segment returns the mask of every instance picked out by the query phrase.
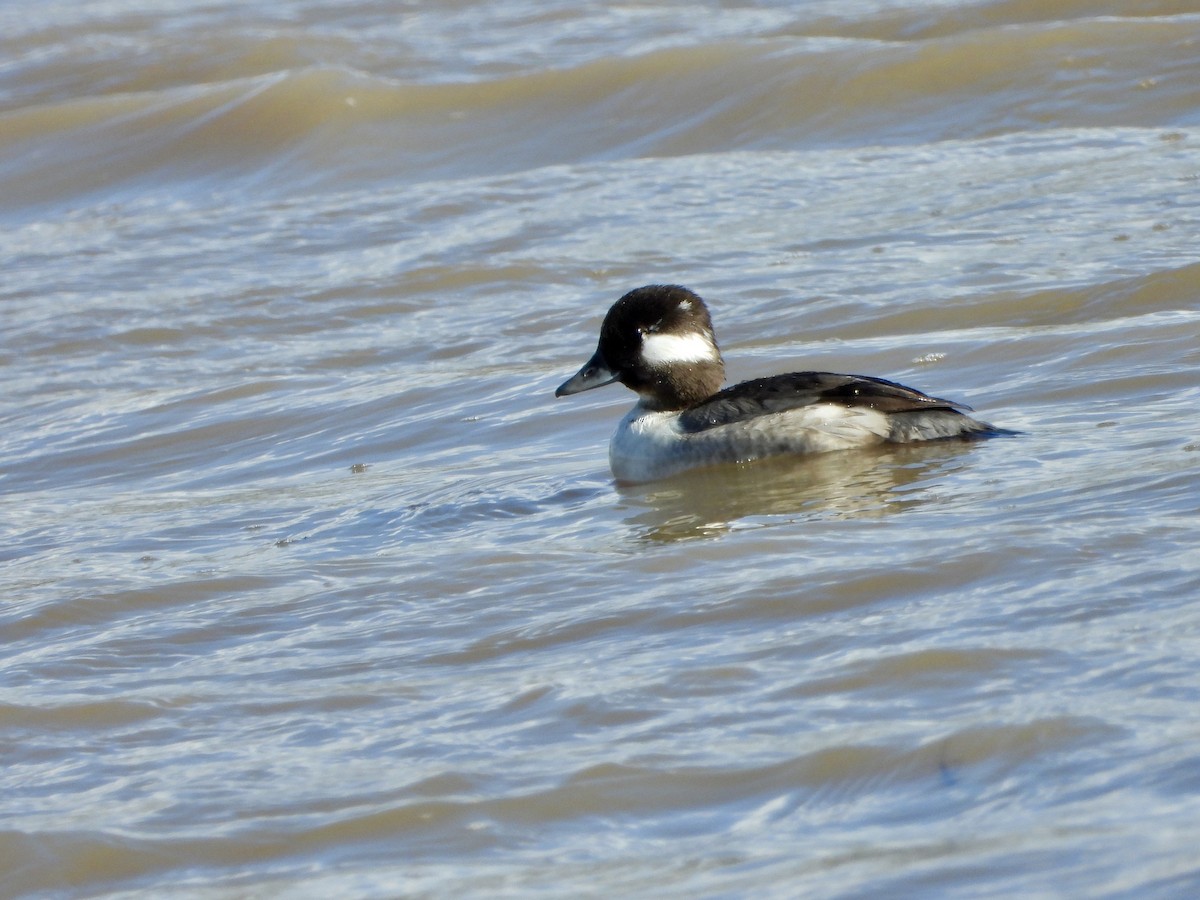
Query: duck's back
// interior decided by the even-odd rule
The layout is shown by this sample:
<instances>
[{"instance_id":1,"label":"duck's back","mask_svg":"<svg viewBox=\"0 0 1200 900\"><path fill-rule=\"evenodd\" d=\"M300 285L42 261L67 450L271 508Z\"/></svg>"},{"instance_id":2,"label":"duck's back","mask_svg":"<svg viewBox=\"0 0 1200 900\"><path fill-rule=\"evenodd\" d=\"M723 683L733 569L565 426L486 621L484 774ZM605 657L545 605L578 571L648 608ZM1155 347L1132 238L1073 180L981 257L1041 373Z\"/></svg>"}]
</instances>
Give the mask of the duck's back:
<instances>
[{"instance_id":1,"label":"duck's back","mask_svg":"<svg viewBox=\"0 0 1200 900\"><path fill-rule=\"evenodd\" d=\"M962 405L928 395L885 379L817 372L801 372L750 380L723 390L704 401L677 412L654 412L637 405L621 422L610 444L610 462L618 480L645 481L689 468L724 462L740 462L787 454L804 454L867 447L879 444L991 436L1000 431L964 413Z\"/></svg>"}]
</instances>

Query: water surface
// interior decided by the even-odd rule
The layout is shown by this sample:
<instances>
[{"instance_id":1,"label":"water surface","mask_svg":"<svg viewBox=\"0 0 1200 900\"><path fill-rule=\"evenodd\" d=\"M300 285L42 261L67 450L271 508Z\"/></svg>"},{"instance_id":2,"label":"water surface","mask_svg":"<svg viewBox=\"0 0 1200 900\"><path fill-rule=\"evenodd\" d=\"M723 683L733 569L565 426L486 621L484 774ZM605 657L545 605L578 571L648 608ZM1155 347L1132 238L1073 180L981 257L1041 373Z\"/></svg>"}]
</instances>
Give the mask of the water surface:
<instances>
[{"instance_id":1,"label":"water surface","mask_svg":"<svg viewBox=\"0 0 1200 900\"><path fill-rule=\"evenodd\" d=\"M804 4L276 3L267 8L181 1L0 5L0 367L0 580L6 653L0 667L0 893L12 896L670 896L1191 895L1200 884L1194 837L1200 810L1197 434L1200 3L818 2ZM1024 436L974 445L890 448L705 470L634 488L612 484L605 442L633 396L617 387L556 403L552 390L591 354L602 313L626 289L654 281L683 282L708 298L733 379L811 368L877 374L960 400Z\"/></svg>"}]
</instances>

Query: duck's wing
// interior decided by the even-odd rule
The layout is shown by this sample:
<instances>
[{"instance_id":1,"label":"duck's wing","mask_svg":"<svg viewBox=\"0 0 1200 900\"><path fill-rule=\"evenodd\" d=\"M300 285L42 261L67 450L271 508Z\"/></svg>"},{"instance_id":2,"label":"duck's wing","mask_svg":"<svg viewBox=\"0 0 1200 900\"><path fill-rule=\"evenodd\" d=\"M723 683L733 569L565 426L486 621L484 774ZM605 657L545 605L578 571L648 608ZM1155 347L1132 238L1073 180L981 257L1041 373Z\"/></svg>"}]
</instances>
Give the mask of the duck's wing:
<instances>
[{"instance_id":1,"label":"duck's wing","mask_svg":"<svg viewBox=\"0 0 1200 900\"><path fill-rule=\"evenodd\" d=\"M911 388L881 378L820 372L799 372L754 379L730 387L683 411L679 422L685 432L695 432L760 416L818 404L833 404L848 407L862 407L885 413L896 413L935 409L966 410L971 408L959 403L930 396Z\"/></svg>"}]
</instances>

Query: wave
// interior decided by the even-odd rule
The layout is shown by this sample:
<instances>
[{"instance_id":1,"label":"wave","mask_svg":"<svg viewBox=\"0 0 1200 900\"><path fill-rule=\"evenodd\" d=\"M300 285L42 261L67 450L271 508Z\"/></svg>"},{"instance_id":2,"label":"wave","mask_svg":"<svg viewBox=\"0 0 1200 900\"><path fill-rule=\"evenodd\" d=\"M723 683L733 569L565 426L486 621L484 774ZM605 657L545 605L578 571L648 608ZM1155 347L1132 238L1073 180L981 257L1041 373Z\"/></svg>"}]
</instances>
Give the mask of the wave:
<instances>
[{"instance_id":1,"label":"wave","mask_svg":"<svg viewBox=\"0 0 1200 900\"><path fill-rule=\"evenodd\" d=\"M446 770L417 780L385 797L353 795L331 800L303 795L277 799L256 816L220 830L137 832L128 829L0 830L0 857L19 861L2 881L8 893L101 880L120 886L151 877L205 874L207 883L232 871L301 863L311 870L313 859L369 855L386 842L389 852L405 859L419 858L436 846L440 854L477 854L482 849L518 852L526 836L540 829L588 828L602 837L613 829L673 827L694 835L789 827L813 821L835 821L849 809L884 796L913 815L951 801L961 780L984 777L995 778L1022 767L1047 763L1058 754L1121 737L1118 727L1087 716L1053 716L1021 722L951 728L923 744L840 743L771 763L749 758L736 764L687 766L607 761L585 763L554 782L512 788L475 772ZM609 728L655 718L651 712L575 704L542 692L524 699L536 713L548 706L590 728L598 727L594 715ZM924 658L913 662L923 677L939 677ZM512 718L522 723L529 715L519 707ZM693 816L685 827L675 822Z\"/></svg>"},{"instance_id":2,"label":"wave","mask_svg":"<svg viewBox=\"0 0 1200 900\"><path fill-rule=\"evenodd\" d=\"M478 175L601 159L721 152L738 149L783 149L924 142L1057 127L1183 127L1197 122L1193 47L1200 21L1185 18L1091 19L965 30L946 38L902 41L812 36L709 44L587 62L576 67L447 84L410 83L342 67L311 66L202 83L64 100L11 111L0 118L0 185L12 205L168 181L206 184L233 176L287 189L300 185Z\"/></svg>"},{"instance_id":3,"label":"wave","mask_svg":"<svg viewBox=\"0 0 1200 900\"><path fill-rule=\"evenodd\" d=\"M1136 3L1120 0L1059 0L1052 4L1039 0L986 0L980 3L961 3L903 6L896 9L872 9L870 16L863 16L858 5L846 4L846 15L841 9L837 15L819 14L802 24L798 32L809 34L824 33L889 41L922 41L959 35L967 32L1015 26L1055 23L1068 24L1100 18L1135 20L1184 16L1198 12L1195 0L1146 0Z\"/></svg>"}]
</instances>

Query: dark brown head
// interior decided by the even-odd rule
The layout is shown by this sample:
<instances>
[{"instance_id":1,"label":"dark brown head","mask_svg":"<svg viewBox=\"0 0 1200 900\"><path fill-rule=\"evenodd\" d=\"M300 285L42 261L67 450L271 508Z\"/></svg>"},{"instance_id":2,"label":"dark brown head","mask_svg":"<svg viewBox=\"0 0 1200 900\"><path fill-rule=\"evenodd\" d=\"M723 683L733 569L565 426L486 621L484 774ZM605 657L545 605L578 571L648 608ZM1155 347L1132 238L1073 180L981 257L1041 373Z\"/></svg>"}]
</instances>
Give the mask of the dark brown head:
<instances>
[{"instance_id":1,"label":"dark brown head","mask_svg":"<svg viewBox=\"0 0 1200 900\"><path fill-rule=\"evenodd\" d=\"M618 381L638 393L644 406L656 410L683 409L716 393L724 382L724 366L713 332L710 315L702 299L690 290L677 285L650 285L630 291L612 306L604 319L596 352L577 374L557 389L556 396L569 395Z\"/></svg>"}]
</instances>

